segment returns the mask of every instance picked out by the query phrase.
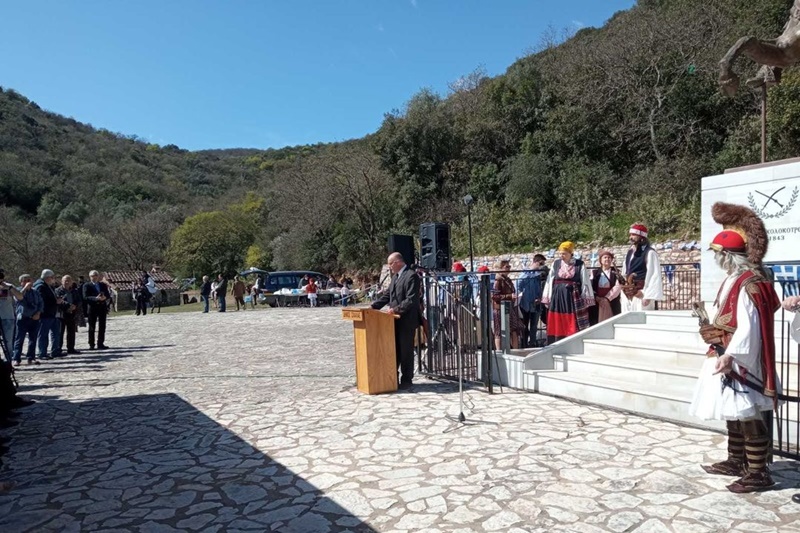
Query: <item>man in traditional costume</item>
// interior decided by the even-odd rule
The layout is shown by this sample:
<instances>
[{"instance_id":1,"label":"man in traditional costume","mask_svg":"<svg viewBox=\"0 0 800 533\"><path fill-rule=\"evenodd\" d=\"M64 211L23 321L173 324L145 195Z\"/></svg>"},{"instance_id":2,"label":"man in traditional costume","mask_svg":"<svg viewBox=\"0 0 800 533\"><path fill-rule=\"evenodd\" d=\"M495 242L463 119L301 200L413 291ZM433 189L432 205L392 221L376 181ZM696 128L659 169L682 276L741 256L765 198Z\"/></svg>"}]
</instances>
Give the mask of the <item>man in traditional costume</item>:
<instances>
[{"instance_id":1,"label":"man in traditional costume","mask_svg":"<svg viewBox=\"0 0 800 533\"><path fill-rule=\"evenodd\" d=\"M702 467L707 473L741 477L727 488L733 493L743 493L766 490L775 485L766 466L772 439L763 414L775 408L780 386L775 367L774 315L781 303L761 264L767 249L768 240L763 221L747 207L717 202L712 208L712 217L725 228L711 242L717 264L728 273L714 303L714 319L701 327L700 334L711 346L696 386L689 414L707 420L725 420L728 428L728 456L726 460Z\"/></svg>"},{"instance_id":2,"label":"man in traditional costume","mask_svg":"<svg viewBox=\"0 0 800 533\"><path fill-rule=\"evenodd\" d=\"M630 240L631 246L624 261L623 270L622 288L623 292L621 304L622 312L653 310L655 306L655 302L663 299L662 276L660 262L657 251L649 244L647 227L637 222L630 227Z\"/></svg>"},{"instance_id":3,"label":"man in traditional costume","mask_svg":"<svg viewBox=\"0 0 800 533\"><path fill-rule=\"evenodd\" d=\"M566 240L558 248L559 259L555 260L547 278L541 301L548 308L547 319L547 343L551 344L589 327L588 308L596 304L588 271L582 261L574 257L575 244Z\"/></svg>"}]
</instances>

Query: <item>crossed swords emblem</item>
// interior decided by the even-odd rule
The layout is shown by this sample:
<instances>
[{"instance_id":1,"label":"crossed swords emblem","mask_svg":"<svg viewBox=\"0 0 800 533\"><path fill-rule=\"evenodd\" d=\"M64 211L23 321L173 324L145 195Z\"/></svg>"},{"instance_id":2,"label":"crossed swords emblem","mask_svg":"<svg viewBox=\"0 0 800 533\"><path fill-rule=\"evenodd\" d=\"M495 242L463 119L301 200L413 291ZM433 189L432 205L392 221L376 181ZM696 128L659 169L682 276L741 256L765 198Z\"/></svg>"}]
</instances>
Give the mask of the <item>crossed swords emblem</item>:
<instances>
[{"instance_id":1,"label":"crossed swords emblem","mask_svg":"<svg viewBox=\"0 0 800 533\"><path fill-rule=\"evenodd\" d=\"M757 190L755 192L761 195L767 199L763 206L762 205L762 210L766 208L770 203L770 202L774 202L776 204L782 209L784 208L784 205L779 202L775 197L778 193L787 188L784 186L777 190L772 195L768 195Z\"/></svg>"}]
</instances>

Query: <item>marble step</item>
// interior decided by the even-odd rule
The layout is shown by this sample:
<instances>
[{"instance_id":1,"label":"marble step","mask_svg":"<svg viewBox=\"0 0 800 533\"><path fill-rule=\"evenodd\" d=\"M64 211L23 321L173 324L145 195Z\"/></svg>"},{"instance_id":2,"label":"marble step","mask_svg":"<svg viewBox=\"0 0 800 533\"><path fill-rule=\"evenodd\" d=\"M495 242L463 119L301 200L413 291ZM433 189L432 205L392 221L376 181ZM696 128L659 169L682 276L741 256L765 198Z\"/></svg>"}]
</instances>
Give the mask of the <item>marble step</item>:
<instances>
[{"instance_id":1,"label":"marble step","mask_svg":"<svg viewBox=\"0 0 800 533\"><path fill-rule=\"evenodd\" d=\"M604 357L598 357L594 355L554 355L555 369L568 372L570 376L584 377L588 379L600 378L614 380L622 383L626 383L629 388L644 386L649 388L669 390L689 399L692 395L699 372L695 369L687 369L666 365L653 364L645 358L635 363L630 360Z\"/></svg>"},{"instance_id":2,"label":"marble step","mask_svg":"<svg viewBox=\"0 0 800 533\"><path fill-rule=\"evenodd\" d=\"M698 318L691 316L691 312L685 311L676 312L662 311L655 311L653 312L647 312L647 324L657 326L669 326L692 327L696 330L698 326Z\"/></svg>"},{"instance_id":3,"label":"marble step","mask_svg":"<svg viewBox=\"0 0 800 533\"><path fill-rule=\"evenodd\" d=\"M698 326L682 326L639 324L615 324L614 336L615 340L640 343L641 344L670 347L691 347L704 351L706 347L698 333Z\"/></svg>"},{"instance_id":4,"label":"marble step","mask_svg":"<svg viewBox=\"0 0 800 533\"><path fill-rule=\"evenodd\" d=\"M705 359L705 351L695 347L685 346L670 346L662 344L657 345L649 343L644 344L631 341L596 339L585 339L584 344L584 354L602 358L611 358L619 360L625 360L636 363L640 362L655 365L663 365L677 368L690 369L699 369Z\"/></svg>"},{"instance_id":5,"label":"marble step","mask_svg":"<svg viewBox=\"0 0 800 533\"><path fill-rule=\"evenodd\" d=\"M659 387L643 384L632 386L629 382L606 378L587 376L577 376L570 373L554 370L545 371L525 370L524 375L524 382L527 390L636 413L693 425L718 429L724 429L724 422L704 421L689 416L688 412L691 396L687 396L683 387Z\"/></svg>"}]
</instances>

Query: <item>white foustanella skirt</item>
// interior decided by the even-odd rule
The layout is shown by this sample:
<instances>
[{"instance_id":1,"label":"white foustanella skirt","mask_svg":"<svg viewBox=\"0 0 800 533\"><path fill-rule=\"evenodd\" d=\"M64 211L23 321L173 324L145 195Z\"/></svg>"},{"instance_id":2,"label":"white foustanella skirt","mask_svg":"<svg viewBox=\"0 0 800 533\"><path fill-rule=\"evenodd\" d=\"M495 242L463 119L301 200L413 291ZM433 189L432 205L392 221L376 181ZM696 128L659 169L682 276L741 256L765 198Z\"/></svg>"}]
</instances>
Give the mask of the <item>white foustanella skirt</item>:
<instances>
[{"instance_id":1,"label":"white foustanella skirt","mask_svg":"<svg viewBox=\"0 0 800 533\"><path fill-rule=\"evenodd\" d=\"M771 411L775 406L773 400L735 380L728 380L728 384L723 383L725 376L720 374L714 375L717 357L708 357L703 365L694 392L693 400L690 406L689 414L704 420L744 420L760 417L761 411ZM740 368L734 359L733 370L741 374ZM776 377L776 384L777 392L781 393L781 386Z\"/></svg>"}]
</instances>

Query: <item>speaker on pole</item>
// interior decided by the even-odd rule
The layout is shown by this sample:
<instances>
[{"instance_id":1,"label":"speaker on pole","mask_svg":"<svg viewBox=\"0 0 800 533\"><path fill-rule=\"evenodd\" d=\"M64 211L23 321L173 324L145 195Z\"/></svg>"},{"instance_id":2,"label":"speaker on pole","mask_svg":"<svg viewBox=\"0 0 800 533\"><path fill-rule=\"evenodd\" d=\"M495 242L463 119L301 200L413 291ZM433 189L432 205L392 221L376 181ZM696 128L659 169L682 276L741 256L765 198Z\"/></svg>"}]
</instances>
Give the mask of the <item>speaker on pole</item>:
<instances>
[{"instance_id":1,"label":"speaker on pole","mask_svg":"<svg viewBox=\"0 0 800 533\"><path fill-rule=\"evenodd\" d=\"M398 252L402 255L405 262L408 266L415 264L415 249L413 237L409 235L401 235L391 234L388 239L388 250L389 254L396 252Z\"/></svg>"},{"instance_id":2,"label":"speaker on pole","mask_svg":"<svg viewBox=\"0 0 800 533\"><path fill-rule=\"evenodd\" d=\"M426 269L437 271L449 271L451 267L450 238L450 228L448 224L438 223L425 223L420 226L420 258L419 265Z\"/></svg>"}]
</instances>

